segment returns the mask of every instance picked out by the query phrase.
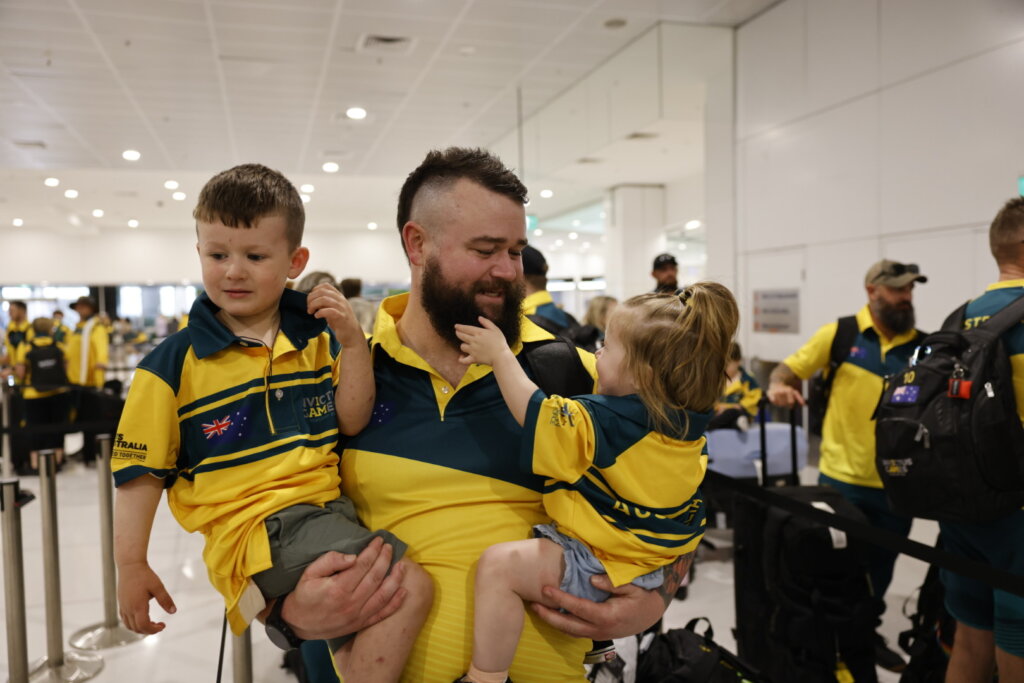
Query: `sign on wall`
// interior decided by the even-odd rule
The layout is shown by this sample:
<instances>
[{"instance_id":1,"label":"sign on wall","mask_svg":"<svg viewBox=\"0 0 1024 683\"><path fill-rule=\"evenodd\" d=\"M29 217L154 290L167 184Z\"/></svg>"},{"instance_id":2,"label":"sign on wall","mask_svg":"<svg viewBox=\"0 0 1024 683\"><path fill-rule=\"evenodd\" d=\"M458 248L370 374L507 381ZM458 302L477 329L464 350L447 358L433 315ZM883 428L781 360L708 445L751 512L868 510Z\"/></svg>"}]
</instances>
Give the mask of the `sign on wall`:
<instances>
[{"instance_id":1,"label":"sign on wall","mask_svg":"<svg viewBox=\"0 0 1024 683\"><path fill-rule=\"evenodd\" d=\"M799 289L765 289L753 291L753 331L758 332L799 334Z\"/></svg>"}]
</instances>

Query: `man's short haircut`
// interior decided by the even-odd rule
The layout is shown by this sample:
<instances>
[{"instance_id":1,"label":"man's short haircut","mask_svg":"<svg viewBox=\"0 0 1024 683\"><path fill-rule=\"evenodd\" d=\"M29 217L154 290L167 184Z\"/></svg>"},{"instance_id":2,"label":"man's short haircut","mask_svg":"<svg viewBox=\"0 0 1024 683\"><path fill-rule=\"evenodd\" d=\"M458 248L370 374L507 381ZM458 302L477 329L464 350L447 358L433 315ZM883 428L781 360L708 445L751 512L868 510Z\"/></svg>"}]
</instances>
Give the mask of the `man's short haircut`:
<instances>
[{"instance_id":1,"label":"man's short haircut","mask_svg":"<svg viewBox=\"0 0 1024 683\"><path fill-rule=\"evenodd\" d=\"M1002 264L1022 261L1021 257L1024 253L1024 202L1024 197L1016 197L1006 202L992 222L989 233L990 250L998 264Z\"/></svg>"},{"instance_id":2,"label":"man's short haircut","mask_svg":"<svg viewBox=\"0 0 1024 683\"><path fill-rule=\"evenodd\" d=\"M9 303L9 308L13 308L15 307L19 308L23 311L27 311L27 306L25 302L20 300L11 300Z\"/></svg>"},{"instance_id":3,"label":"man's short haircut","mask_svg":"<svg viewBox=\"0 0 1024 683\"><path fill-rule=\"evenodd\" d=\"M218 221L229 227L252 228L259 219L271 216L281 216L286 221L286 237L292 250L302 243L305 215L301 198L294 186L283 174L259 164L243 164L219 173L209 180L201 191L193 215L197 221L210 222Z\"/></svg>"},{"instance_id":4,"label":"man's short haircut","mask_svg":"<svg viewBox=\"0 0 1024 683\"><path fill-rule=\"evenodd\" d=\"M409 174L400 191L397 209L397 227L400 234L404 225L410 220L412 207L416 195L424 188L439 190L448 188L460 179L468 179L495 193L503 195L520 204L528 202L527 189L517 176L496 156L481 148L450 147L443 150L431 150L422 163Z\"/></svg>"},{"instance_id":5,"label":"man's short haircut","mask_svg":"<svg viewBox=\"0 0 1024 683\"><path fill-rule=\"evenodd\" d=\"M340 286L342 294L347 298L353 298L361 296L362 282L360 278L346 278L341 281Z\"/></svg>"}]
</instances>

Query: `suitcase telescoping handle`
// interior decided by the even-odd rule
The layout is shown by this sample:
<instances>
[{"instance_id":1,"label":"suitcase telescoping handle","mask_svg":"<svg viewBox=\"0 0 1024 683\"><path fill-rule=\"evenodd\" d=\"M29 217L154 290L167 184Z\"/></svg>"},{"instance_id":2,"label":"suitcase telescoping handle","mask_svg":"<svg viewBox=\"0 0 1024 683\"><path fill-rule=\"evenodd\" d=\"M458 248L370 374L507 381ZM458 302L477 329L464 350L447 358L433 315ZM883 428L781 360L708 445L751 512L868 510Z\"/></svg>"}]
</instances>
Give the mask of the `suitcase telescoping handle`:
<instances>
[{"instance_id":1,"label":"suitcase telescoping handle","mask_svg":"<svg viewBox=\"0 0 1024 683\"><path fill-rule=\"evenodd\" d=\"M759 403L760 458L761 462L761 481L762 487L767 487L769 479L768 473L767 426L769 400L763 396ZM791 485L799 487L797 432L797 414L795 405L789 412L791 455L791 471L789 477Z\"/></svg>"}]
</instances>

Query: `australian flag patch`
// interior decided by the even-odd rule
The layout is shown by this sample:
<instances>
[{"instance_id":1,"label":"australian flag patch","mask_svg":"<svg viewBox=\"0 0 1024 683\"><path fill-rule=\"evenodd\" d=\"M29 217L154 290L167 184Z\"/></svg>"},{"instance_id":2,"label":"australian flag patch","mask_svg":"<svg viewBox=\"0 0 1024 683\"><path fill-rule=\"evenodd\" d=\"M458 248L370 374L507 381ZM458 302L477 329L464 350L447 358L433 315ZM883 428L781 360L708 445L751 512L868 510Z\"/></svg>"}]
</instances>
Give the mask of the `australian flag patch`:
<instances>
[{"instance_id":1,"label":"australian flag patch","mask_svg":"<svg viewBox=\"0 0 1024 683\"><path fill-rule=\"evenodd\" d=\"M890 403L899 404L912 404L917 402L920 392L920 385L906 384L895 388L890 399Z\"/></svg>"}]
</instances>

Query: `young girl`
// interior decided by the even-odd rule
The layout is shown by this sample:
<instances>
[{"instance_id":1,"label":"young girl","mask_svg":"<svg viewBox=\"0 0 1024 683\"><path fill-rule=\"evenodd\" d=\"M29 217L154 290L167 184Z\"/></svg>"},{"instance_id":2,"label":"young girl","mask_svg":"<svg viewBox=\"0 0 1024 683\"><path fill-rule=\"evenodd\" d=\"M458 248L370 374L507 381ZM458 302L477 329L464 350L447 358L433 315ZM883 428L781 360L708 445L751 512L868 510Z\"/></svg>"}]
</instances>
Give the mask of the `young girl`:
<instances>
[{"instance_id":1,"label":"young girl","mask_svg":"<svg viewBox=\"0 0 1024 683\"><path fill-rule=\"evenodd\" d=\"M498 329L488 320L480 318L481 327L456 325L456 333L462 341L463 363L491 364L503 397L516 420L525 427L522 465L548 478L543 493L544 506L554 523L535 527L535 539L492 545L481 557L475 579L474 646L470 670L461 680L479 683L506 682L524 621L522 600L547 603L540 590L550 584L578 596L602 602L610 595L590 584L594 575L607 574L615 587L631 583L650 590L662 585L664 567L696 549L704 530L704 506L698 487L703 478L707 460L703 433L724 384L727 352L738 321L737 305L727 287L704 281L675 294L647 294L631 298L616 308L608 322L604 347L597 354L598 394L572 398L546 397L528 377Z\"/></svg>"}]
</instances>

